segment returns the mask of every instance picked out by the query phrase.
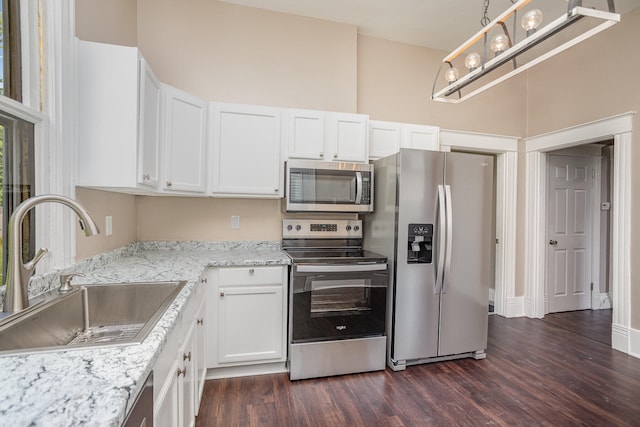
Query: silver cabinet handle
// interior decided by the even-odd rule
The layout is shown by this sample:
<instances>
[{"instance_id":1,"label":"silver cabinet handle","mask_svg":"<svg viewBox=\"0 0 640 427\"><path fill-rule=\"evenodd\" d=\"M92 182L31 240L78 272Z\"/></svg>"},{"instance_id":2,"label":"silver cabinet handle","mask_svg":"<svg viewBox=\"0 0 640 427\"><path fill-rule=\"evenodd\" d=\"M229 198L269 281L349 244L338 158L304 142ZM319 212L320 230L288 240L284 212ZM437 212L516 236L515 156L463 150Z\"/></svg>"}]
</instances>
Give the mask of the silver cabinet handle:
<instances>
[{"instance_id":1,"label":"silver cabinet handle","mask_svg":"<svg viewBox=\"0 0 640 427\"><path fill-rule=\"evenodd\" d=\"M320 152L319 155L320 158L323 158L324 157L324 153L322 152Z\"/></svg>"},{"instance_id":2,"label":"silver cabinet handle","mask_svg":"<svg viewBox=\"0 0 640 427\"><path fill-rule=\"evenodd\" d=\"M208 282L207 278L202 278L201 281L201 283L208 283Z\"/></svg>"},{"instance_id":3,"label":"silver cabinet handle","mask_svg":"<svg viewBox=\"0 0 640 427\"><path fill-rule=\"evenodd\" d=\"M148 174L144 174L143 176L143 180L146 181L150 180L150 175Z\"/></svg>"},{"instance_id":4,"label":"silver cabinet handle","mask_svg":"<svg viewBox=\"0 0 640 427\"><path fill-rule=\"evenodd\" d=\"M196 324L199 325L203 325L203 319L197 319Z\"/></svg>"},{"instance_id":5,"label":"silver cabinet handle","mask_svg":"<svg viewBox=\"0 0 640 427\"><path fill-rule=\"evenodd\" d=\"M186 360L191 361L191 352L187 352L189 353L184 353L183 356L183 361ZM186 371L186 368L185 369Z\"/></svg>"},{"instance_id":6,"label":"silver cabinet handle","mask_svg":"<svg viewBox=\"0 0 640 427\"><path fill-rule=\"evenodd\" d=\"M254 268L250 268L249 271L250 274L254 274L255 273L255 269Z\"/></svg>"},{"instance_id":7,"label":"silver cabinet handle","mask_svg":"<svg viewBox=\"0 0 640 427\"><path fill-rule=\"evenodd\" d=\"M223 291L220 291L219 295L221 296L219 297L224 297L225 295Z\"/></svg>"},{"instance_id":8,"label":"silver cabinet handle","mask_svg":"<svg viewBox=\"0 0 640 427\"><path fill-rule=\"evenodd\" d=\"M338 158L338 154L336 153L334 153L333 156L334 159L337 159Z\"/></svg>"},{"instance_id":9,"label":"silver cabinet handle","mask_svg":"<svg viewBox=\"0 0 640 427\"><path fill-rule=\"evenodd\" d=\"M167 181L166 184L167 187L171 187L172 186L172 182L171 181Z\"/></svg>"},{"instance_id":10,"label":"silver cabinet handle","mask_svg":"<svg viewBox=\"0 0 640 427\"><path fill-rule=\"evenodd\" d=\"M183 367L183 369L178 368L177 373L177 375L178 377L182 375L182 376L186 376L187 371L186 367Z\"/></svg>"}]
</instances>

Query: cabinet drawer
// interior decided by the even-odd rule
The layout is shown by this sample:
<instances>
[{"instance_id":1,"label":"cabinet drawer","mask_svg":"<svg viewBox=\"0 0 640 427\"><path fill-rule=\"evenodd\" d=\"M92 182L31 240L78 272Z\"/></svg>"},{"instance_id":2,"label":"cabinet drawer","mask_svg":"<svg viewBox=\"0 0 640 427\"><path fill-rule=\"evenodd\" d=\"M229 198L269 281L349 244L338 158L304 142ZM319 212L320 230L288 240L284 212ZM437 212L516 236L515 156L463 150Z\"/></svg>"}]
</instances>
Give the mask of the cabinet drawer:
<instances>
[{"instance_id":1,"label":"cabinet drawer","mask_svg":"<svg viewBox=\"0 0 640 427\"><path fill-rule=\"evenodd\" d=\"M251 267L229 268L219 268L219 285L229 286L236 285L251 285L274 284L282 284L283 280L282 266L276 267Z\"/></svg>"}]
</instances>

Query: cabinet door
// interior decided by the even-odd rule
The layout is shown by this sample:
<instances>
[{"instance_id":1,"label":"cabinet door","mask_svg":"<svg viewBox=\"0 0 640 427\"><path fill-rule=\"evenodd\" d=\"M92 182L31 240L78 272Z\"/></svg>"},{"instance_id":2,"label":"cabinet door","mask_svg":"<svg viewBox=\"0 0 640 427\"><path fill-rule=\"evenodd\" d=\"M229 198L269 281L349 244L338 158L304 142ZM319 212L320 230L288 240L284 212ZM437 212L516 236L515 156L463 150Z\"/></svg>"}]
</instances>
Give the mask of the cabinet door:
<instances>
[{"instance_id":1,"label":"cabinet door","mask_svg":"<svg viewBox=\"0 0 640 427\"><path fill-rule=\"evenodd\" d=\"M193 322L185 338L182 350L178 357L179 363L182 363L182 373L180 378L179 405L179 410L182 427L191 427L195 425L195 393L196 371L194 361L194 335L195 325Z\"/></svg>"},{"instance_id":2,"label":"cabinet door","mask_svg":"<svg viewBox=\"0 0 640 427\"><path fill-rule=\"evenodd\" d=\"M412 125L403 125L403 134L401 146L404 148L409 148L438 151L439 149L439 128L434 126Z\"/></svg>"},{"instance_id":3,"label":"cabinet door","mask_svg":"<svg viewBox=\"0 0 640 427\"><path fill-rule=\"evenodd\" d=\"M396 153L399 151L401 138L402 135L401 124L392 122L374 121L369 121L369 159L379 159Z\"/></svg>"},{"instance_id":4,"label":"cabinet door","mask_svg":"<svg viewBox=\"0 0 640 427\"><path fill-rule=\"evenodd\" d=\"M164 190L204 193L205 189L206 145L206 132L207 102L187 93L167 85L162 85L164 90L165 108L165 161Z\"/></svg>"},{"instance_id":5,"label":"cabinet door","mask_svg":"<svg viewBox=\"0 0 640 427\"><path fill-rule=\"evenodd\" d=\"M199 408L203 390L206 375L207 365L206 344L207 331L206 312L206 299L203 299L197 312L195 318L195 336L194 345L195 351L194 355L195 381L194 387L195 391L194 405L195 415L198 415Z\"/></svg>"},{"instance_id":6,"label":"cabinet door","mask_svg":"<svg viewBox=\"0 0 640 427\"><path fill-rule=\"evenodd\" d=\"M331 157L326 160L339 161L368 162L367 131L367 115L340 113L327 113L327 134L326 143L328 154Z\"/></svg>"},{"instance_id":7,"label":"cabinet door","mask_svg":"<svg viewBox=\"0 0 640 427\"><path fill-rule=\"evenodd\" d=\"M161 88L160 83L154 75L145 60L141 57L140 65L139 111L138 140L138 172L137 176L139 184L156 188L159 181L160 149L160 125L161 103Z\"/></svg>"},{"instance_id":8,"label":"cabinet door","mask_svg":"<svg viewBox=\"0 0 640 427\"><path fill-rule=\"evenodd\" d=\"M277 360L283 358L283 286L228 287L218 287L218 360L220 364L234 362Z\"/></svg>"},{"instance_id":9,"label":"cabinet door","mask_svg":"<svg viewBox=\"0 0 640 427\"><path fill-rule=\"evenodd\" d=\"M325 113L320 111L308 110L288 110L287 115L288 141L288 158L315 159L322 160L325 155Z\"/></svg>"},{"instance_id":10,"label":"cabinet door","mask_svg":"<svg viewBox=\"0 0 640 427\"><path fill-rule=\"evenodd\" d=\"M281 197L284 172L284 164L281 160L280 142L281 138L281 113L279 109L266 107L222 104L215 104L212 130L214 151L212 192L220 194L251 195L260 196Z\"/></svg>"},{"instance_id":11,"label":"cabinet door","mask_svg":"<svg viewBox=\"0 0 640 427\"><path fill-rule=\"evenodd\" d=\"M153 425L156 427L175 427L180 425L181 418L180 415L180 399L179 394L180 380L177 372L179 364L176 362L173 367L172 371L171 380L164 394L154 401L154 421Z\"/></svg>"}]
</instances>

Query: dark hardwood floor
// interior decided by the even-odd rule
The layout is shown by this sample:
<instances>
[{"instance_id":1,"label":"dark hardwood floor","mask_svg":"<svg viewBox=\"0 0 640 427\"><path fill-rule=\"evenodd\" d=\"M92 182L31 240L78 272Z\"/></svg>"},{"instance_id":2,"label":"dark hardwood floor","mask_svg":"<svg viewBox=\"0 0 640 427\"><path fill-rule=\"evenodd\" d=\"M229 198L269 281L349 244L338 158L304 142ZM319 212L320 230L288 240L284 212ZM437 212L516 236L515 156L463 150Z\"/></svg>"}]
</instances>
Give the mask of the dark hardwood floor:
<instances>
[{"instance_id":1,"label":"dark hardwood floor","mask_svg":"<svg viewBox=\"0 0 640 427\"><path fill-rule=\"evenodd\" d=\"M490 316L488 356L485 360L466 359L410 367L402 372L385 371L292 382L283 374L207 381L196 426L470 426L487 425L510 426L640 426L640 360L611 349L603 340L610 340L610 313L574 312L548 316L543 320Z\"/></svg>"}]
</instances>

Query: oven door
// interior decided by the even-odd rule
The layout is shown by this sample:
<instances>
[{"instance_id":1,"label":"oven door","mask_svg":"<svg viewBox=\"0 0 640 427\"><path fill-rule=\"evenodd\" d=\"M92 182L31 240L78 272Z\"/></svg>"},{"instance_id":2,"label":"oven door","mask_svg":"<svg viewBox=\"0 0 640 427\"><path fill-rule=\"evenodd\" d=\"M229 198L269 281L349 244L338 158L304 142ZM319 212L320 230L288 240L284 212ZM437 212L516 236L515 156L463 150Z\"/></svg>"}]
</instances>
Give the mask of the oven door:
<instances>
[{"instance_id":1,"label":"oven door","mask_svg":"<svg viewBox=\"0 0 640 427\"><path fill-rule=\"evenodd\" d=\"M290 335L292 343L300 343L379 336L385 335L386 294L388 278L386 264L368 264L328 265L294 264L290 284Z\"/></svg>"}]
</instances>

